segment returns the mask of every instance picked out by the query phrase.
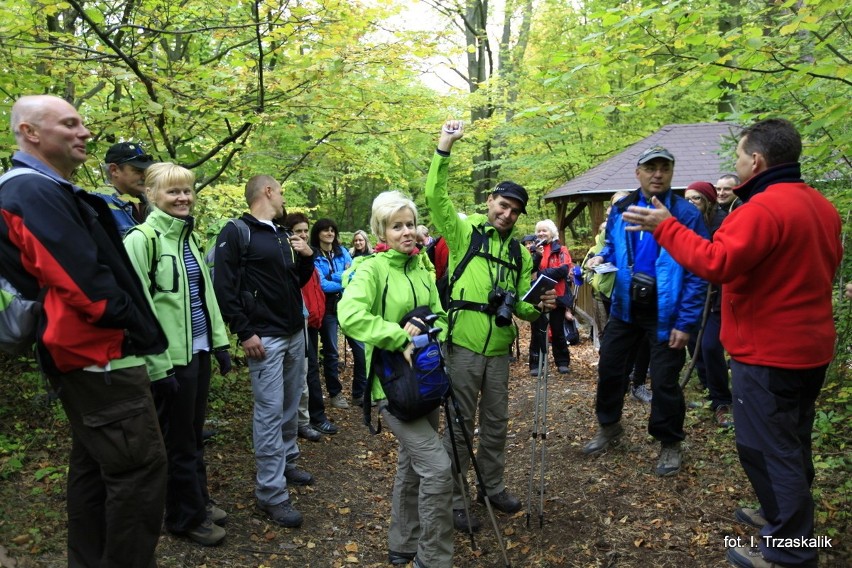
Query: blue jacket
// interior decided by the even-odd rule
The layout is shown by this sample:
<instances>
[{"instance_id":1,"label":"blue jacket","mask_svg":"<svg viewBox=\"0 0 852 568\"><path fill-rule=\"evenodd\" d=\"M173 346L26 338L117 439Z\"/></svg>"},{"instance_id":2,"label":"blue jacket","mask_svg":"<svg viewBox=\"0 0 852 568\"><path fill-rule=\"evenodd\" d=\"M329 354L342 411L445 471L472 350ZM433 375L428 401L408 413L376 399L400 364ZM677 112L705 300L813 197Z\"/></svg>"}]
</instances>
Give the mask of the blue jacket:
<instances>
[{"instance_id":1,"label":"blue jacket","mask_svg":"<svg viewBox=\"0 0 852 568\"><path fill-rule=\"evenodd\" d=\"M658 317L657 330L657 341L668 341L672 328L691 334L698 333L707 285L705 281L682 268L665 249L660 248L656 263ZM626 223L621 215L628 207L637 203L641 189L637 190L617 202L612 208L607 223L605 244L600 253L604 260L618 266L612 296L611 316L626 322L631 322L630 286L632 271L628 258L628 240L631 234L626 231ZM680 197L669 191L662 196L661 201L681 223L705 238L710 237L699 210ZM644 233L644 238L653 238L650 233Z\"/></svg>"},{"instance_id":2,"label":"blue jacket","mask_svg":"<svg viewBox=\"0 0 852 568\"><path fill-rule=\"evenodd\" d=\"M133 215L134 202L128 197L123 196L119 193L111 186L105 188L101 188L91 193L105 201L109 208L120 234L122 237L132 228L138 224Z\"/></svg>"},{"instance_id":3,"label":"blue jacket","mask_svg":"<svg viewBox=\"0 0 852 568\"><path fill-rule=\"evenodd\" d=\"M342 247L337 247L334 254L332 261L329 261L322 252L315 252L314 259L315 265L319 273L322 290L326 294L334 294L343 292L342 278L344 270L352 264L352 259L348 251Z\"/></svg>"}]
</instances>

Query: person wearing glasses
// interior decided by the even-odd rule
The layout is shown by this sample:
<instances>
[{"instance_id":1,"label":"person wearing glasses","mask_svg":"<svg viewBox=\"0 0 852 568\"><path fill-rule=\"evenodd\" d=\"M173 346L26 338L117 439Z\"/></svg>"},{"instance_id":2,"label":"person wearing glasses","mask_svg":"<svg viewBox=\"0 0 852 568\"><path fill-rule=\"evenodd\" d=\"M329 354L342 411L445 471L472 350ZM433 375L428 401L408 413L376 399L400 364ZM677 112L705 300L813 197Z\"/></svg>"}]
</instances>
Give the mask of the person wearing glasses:
<instances>
[{"instance_id":1,"label":"person wearing glasses","mask_svg":"<svg viewBox=\"0 0 852 568\"><path fill-rule=\"evenodd\" d=\"M728 371L724 349L720 341L721 319L721 298L716 287L712 287L712 294L701 340L701 345L696 366L701 384L708 389L708 397L718 425L722 427L730 427L734 425L731 409L732 397L729 384ZM684 195L687 200L699 209L712 239L728 213L717 204L717 190L711 183L703 181L697 181L688 185ZM689 346L690 354L695 352L697 338L691 338Z\"/></svg>"},{"instance_id":2,"label":"person wearing glasses","mask_svg":"<svg viewBox=\"0 0 852 568\"><path fill-rule=\"evenodd\" d=\"M119 232L123 236L132 228L145 220L149 211L149 206L145 194L144 178L146 169L155 163L151 155L145 153L139 143L123 142L112 145L105 155L104 172L109 185L93 193L105 201L109 207Z\"/></svg>"},{"instance_id":3,"label":"person wearing glasses","mask_svg":"<svg viewBox=\"0 0 852 568\"><path fill-rule=\"evenodd\" d=\"M640 154L635 172L640 187L613 205L607 220L605 242L601 251L586 262L587 269L609 262L616 266L610 318L601 341L596 402L596 414L599 427L593 439L584 447L583 452L589 455L599 454L624 434L624 430L620 422L624 403L626 369L625 363L631 350L647 335L650 343L652 396L648 432L662 444L655 472L658 476L675 475L681 468L681 442L684 438L685 400L677 379L685 360L685 348L691 335L698 332L707 283L683 268L647 234L630 231L622 215L631 205L651 209L654 196L663 202L681 222L706 238L709 236L699 211L670 190L676 158L666 149L656 145Z\"/></svg>"}]
</instances>

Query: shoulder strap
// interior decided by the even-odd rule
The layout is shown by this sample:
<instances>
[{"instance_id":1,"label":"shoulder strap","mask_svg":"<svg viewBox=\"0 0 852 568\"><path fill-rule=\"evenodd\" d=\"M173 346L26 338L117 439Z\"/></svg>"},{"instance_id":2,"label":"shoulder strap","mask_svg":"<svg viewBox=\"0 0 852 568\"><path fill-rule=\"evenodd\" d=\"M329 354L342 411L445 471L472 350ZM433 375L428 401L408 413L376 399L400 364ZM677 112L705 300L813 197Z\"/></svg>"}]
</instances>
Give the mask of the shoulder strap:
<instances>
[{"instance_id":1,"label":"shoulder strap","mask_svg":"<svg viewBox=\"0 0 852 568\"><path fill-rule=\"evenodd\" d=\"M448 296L452 295L452 288L474 256L481 256L487 260L504 266L514 271L516 288L518 286L522 269L522 259L519 240L511 236L509 243L509 262L491 255L488 249L488 239L482 227L474 226L472 232L469 246L463 258L455 268L449 280L448 287Z\"/></svg>"},{"instance_id":2,"label":"shoulder strap","mask_svg":"<svg viewBox=\"0 0 852 568\"><path fill-rule=\"evenodd\" d=\"M0 187L13 178L23 175L37 175L50 180L56 183L56 180L47 175L40 172L32 168L26 167L17 167L5 172L0 178Z\"/></svg>"},{"instance_id":3,"label":"shoulder strap","mask_svg":"<svg viewBox=\"0 0 852 568\"><path fill-rule=\"evenodd\" d=\"M236 218L229 220L238 230L240 249L240 265L241 269L245 267L249 247L251 238L251 232L247 223L242 218Z\"/></svg>"},{"instance_id":4,"label":"shoulder strap","mask_svg":"<svg viewBox=\"0 0 852 568\"><path fill-rule=\"evenodd\" d=\"M159 233L151 226L144 223L132 227L129 232L135 230L141 231L146 238L149 244L146 248L148 255L148 262L149 268L148 272L149 284L149 293L153 296L156 285L156 277L157 265L159 257Z\"/></svg>"}]
</instances>

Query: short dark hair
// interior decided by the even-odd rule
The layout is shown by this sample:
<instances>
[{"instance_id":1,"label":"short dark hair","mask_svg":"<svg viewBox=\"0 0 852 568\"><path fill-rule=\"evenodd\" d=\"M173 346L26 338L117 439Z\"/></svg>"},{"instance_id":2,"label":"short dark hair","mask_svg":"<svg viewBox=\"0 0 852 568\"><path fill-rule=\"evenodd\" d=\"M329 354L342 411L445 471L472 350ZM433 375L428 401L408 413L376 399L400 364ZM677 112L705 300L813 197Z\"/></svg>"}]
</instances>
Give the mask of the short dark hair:
<instances>
[{"instance_id":1,"label":"short dark hair","mask_svg":"<svg viewBox=\"0 0 852 568\"><path fill-rule=\"evenodd\" d=\"M319 233L330 227L335 231L335 238L332 244L333 249L341 246L339 240L339 231L336 223L332 219L326 218L321 218L311 227L310 238L310 244L314 247L320 247L319 238Z\"/></svg>"},{"instance_id":2,"label":"short dark hair","mask_svg":"<svg viewBox=\"0 0 852 568\"><path fill-rule=\"evenodd\" d=\"M800 135L793 124L787 120L779 118L773 118L758 122L744 129L740 134L740 138L743 142L743 149L747 154L760 153L766 161L768 167L786 163L793 163L798 162L802 151L802 143Z\"/></svg>"},{"instance_id":3,"label":"short dark hair","mask_svg":"<svg viewBox=\"0 0 852 568\"><path fill-rule=\"evenodd\" d=\"M304 223L310 225L310 222L308 218L304 213L300 212L294 212L286 215L284 222L284 226L290 229L297 224Z\"/></svg>"}]
</instances>

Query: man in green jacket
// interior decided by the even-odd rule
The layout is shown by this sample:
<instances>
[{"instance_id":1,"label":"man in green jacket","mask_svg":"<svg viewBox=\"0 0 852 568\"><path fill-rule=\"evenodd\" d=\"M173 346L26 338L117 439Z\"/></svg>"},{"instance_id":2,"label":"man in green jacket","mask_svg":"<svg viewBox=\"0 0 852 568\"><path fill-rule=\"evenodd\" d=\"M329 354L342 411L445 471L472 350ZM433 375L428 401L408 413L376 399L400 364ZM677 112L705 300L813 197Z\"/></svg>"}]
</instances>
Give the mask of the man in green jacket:
<instances>
[{"instance_id":1,"label":"man in green jacket","mask_svg":"<svg viewBox=\"0 0 852 568\"><path fill-rule=\"evenodd\" d=\"M464 134L461 120L445 122L426 182L426 202L432 214L432 221L446 241L450 255L448 268L450 301L448 312L447 365L453 384L453 390L463 416L463 426L472 438L475 412L479 410L479 435L476 455L485 487L479 487L478 501L483 502L486 494L494 508L510 514L520 510L522 503L507 490L504 481L505 451L508 417L508 389L510 349L517 332L511 320L512 314L531 322L540 318L541 310L555 308L555 291L547 292L537 306L519 300L530 288L532 261L529 253L514 236L514 226L520 214L525 212L528 195L523 186L507 181L499 183L487 198L487 215L475 214L461 220L447 193L448 166L451 147ZM481 522L472 514L466 515L461 490L456 480L453 499L454 526L459 530L478 530ZM481 242L479 249L459 274L454 273L473 242ZM466 473L470 464L470 455L460 451L461 471ZM456 443L464 449L463 433L458 428L455 432ZM451 439L445 435L444 446L452 458Z\"/></svg>"}]
</instances>

